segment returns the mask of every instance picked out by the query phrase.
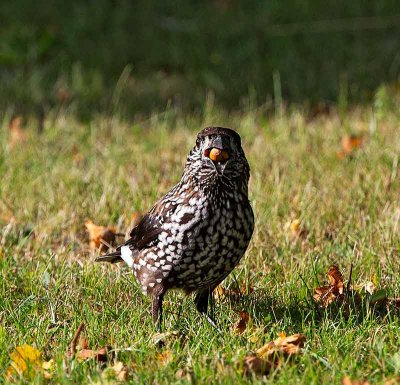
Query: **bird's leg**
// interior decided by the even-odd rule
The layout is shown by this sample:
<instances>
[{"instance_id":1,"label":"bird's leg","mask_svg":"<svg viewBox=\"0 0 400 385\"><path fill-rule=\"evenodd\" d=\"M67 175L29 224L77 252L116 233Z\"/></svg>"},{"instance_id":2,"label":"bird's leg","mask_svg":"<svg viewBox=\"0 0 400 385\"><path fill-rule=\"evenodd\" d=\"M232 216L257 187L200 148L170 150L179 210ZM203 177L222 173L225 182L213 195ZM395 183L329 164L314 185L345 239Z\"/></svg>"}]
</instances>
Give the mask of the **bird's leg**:
<instances>
[{"instance_id":1,"label":"bird's leg","mask_svg":"<svg viewBox=\"0 0 400 385\"><path fill-rule=\"evenodd\" d=\"M214 289L210 288L209 289L198 291L196 295L195 300L196 307L199 312L199 313L204 314L205 317L208 323L220 333L222 333L221 332L217 326L215 321L214 318L214 310L213 295L212 296L213 290ZM208 304L210 298L211 306L211 314L209 315L207 309L208 311Z\"/></svg>"},{"instance_id":2,"label":"bird's leg","mask_svg":"<svg viewBox=\"0 0 400 385\"><path fill-rule=\"evenodd\" d=\"M152 311L153 319L156 331L157 332L161 332L162 320L162 304L165 291L162 286L153 289L153 300Z\"/></svg>"}]
</instances>

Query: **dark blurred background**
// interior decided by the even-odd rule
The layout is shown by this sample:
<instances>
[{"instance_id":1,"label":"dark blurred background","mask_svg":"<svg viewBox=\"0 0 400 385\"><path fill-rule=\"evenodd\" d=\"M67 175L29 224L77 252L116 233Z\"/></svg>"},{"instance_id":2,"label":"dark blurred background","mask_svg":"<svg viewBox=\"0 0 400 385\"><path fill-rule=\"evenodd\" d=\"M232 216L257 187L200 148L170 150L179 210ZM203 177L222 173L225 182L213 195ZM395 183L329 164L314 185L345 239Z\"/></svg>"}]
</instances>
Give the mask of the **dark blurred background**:
<instances>
[{"instance_id":1,"label":"dark blurred background","mask_svg":"<svg viewBox=\"0 0 400 385\"><path fill-rule=\"evenodd\" d=\"M1 0L0 8L0 110L19 109L44 111L56 107L67 108L84 118L100 111L133 115L164 109L169 106L192 111L203 106L207 95L212 96L215 103L229 109L239 108L247 103L260 104L282 97L285 101L312 105L318 103L336 103L344 98L351 103L361 103L371 99L379 86L384 83L397 84L400 68L400 0L369 1L365 0L341 1L317 0L255 1L215 0L199 1L177 0L101 0L89 1Z\"/></svg>"}]
</instances>

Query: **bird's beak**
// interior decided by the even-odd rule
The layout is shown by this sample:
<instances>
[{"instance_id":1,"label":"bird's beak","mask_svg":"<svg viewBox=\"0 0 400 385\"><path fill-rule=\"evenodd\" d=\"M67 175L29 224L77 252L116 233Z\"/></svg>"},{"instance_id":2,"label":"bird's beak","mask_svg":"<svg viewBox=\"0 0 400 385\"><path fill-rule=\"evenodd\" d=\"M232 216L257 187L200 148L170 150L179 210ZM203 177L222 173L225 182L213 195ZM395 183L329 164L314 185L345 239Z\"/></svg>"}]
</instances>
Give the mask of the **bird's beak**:
<instances>
[{"instance_id":1,"label":"bird's beak","mask_svg":"<svg viewBox=\"0 0 400 385\"><path fill-rule=\"evenodd\" d=\"M229 145L230 147L229 138L222 136L218 135L209 142L204 152L204 155L209 158L215 163L223 163L227 161L230 157L230 152Z\"/></svg>"}]
</instances>

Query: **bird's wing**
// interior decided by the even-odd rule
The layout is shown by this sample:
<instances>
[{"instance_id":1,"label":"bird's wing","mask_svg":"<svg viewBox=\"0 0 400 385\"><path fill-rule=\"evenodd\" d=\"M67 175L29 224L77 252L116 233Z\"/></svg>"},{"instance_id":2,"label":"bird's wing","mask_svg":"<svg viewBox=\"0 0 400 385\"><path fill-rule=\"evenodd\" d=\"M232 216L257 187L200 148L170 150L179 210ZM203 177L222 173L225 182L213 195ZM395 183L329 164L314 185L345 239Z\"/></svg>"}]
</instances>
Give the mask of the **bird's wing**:
<instances>
[{"instance_id":1,"label":"bird's wing","mask_svg":"<svg viewBox=\"0 0 400 385\"><path fill-rule=\"evenodd\" d=\"M124 246L128 246L134 254L141 250L150 246L158 237L158 236L162 231L162 224L165 218L173 213L177 206L176 202L169 199L169 196L173 194L175 187L163 198L156 203L153 207L132 230L130 234L130 238L124 244L117 247L116 251L106 255L98 257L95 261L100 262L109 262L114 263L122 261L121 254L121 248Z\"/></svg>"}]
</instances>

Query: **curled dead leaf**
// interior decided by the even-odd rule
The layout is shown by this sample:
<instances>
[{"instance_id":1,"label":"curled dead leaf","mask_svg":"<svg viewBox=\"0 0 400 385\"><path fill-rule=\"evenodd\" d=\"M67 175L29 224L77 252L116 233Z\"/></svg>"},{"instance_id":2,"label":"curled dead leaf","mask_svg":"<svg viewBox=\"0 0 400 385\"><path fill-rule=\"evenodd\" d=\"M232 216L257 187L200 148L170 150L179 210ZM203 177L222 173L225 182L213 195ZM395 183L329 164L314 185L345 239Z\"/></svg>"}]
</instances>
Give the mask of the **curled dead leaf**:
<instances>
[{"instance_id":1,"label":"curled dead leaf","mask_svg":"<svg viewBox=\"0 0 400 385\"><path fill-rule=\"evenodd\" d=\"M107 251L110 246L114 243L117 234L115 228L95 225L91 220L86 220L85 225L86 229L89 236L90 243L89 244L91 249L97 249L100 247L102 251Z\"/></svg>"},{"instance_id":2,"label":"curled dead leaf","mask_svg":"<svg viewBox=\"0 0 400 385\"><path fill-rule=\"evenodd\" d=\"M239 314L240 318L239 320L234 326L235 333L239 335L243 333L246 329L247 328L250 317L248 313L241 310Z\"/></svg>"},{"instance_id":3,"label":"curled dead leaf","mask_svg":"<svg viewBox=\"0 0 400 385\"><path fill-rule=\"evenodd\" d=\"M108 368L109 370L109 375L111 372L111 376L116 378L118 382L124 382L128 380L129 375L129 371L127 367L121 362L117 361L113 366Z\"/></svg>"},{"instance_id":4,"label":"curled dead leaf","mask_svg":"<svg viewBox=\"0 0 400 385\"><path fill-rule=\"evenodd\" d=\"M287 337L284 333L281 333L279 337L273 341L268 343L256 351L256 353L259 357L266 358L276 353L282 354L286 356L290 356L295 354L299 354L304 346L306 339L304 335L300 333L295 334Z\"/></svg>"},{"instance_id":5,"label":"curled dead leaf","mask_svg":"<svg viewBox=\"0 0 400 385\"><path fill-rule=\"evenodd\" d=\"M271 369L280 366L282 357L287 358L302 352L306 339L304 335L299 333L287 337L283 332L277 339L266 344L255 352L246 356L243 365L244 374L254 373L260 375L265 375L269 373Z\"/></svg>"},{"instance_id":6,"label":"curled dead leaf","mask_svg":"<svg viewBox=\"0 0 400 385\"><path fill-rule=\"evenodd\" d=\"M325 307L329 306L332 302L343 301L344 295L344 288L343 277L341 273L336 265L332 265L328 272L329 286L324 286L314 289L314 299L320 306Z\"/></svg>"},{"instance_id":7,"label":"curled dead leaf","mask_svg":"<svg viewBox=\"0 0 400 385\"><path fill-rule=\"evenodd\" d=\"M98 362L104 363L108 361L109 357L109 351L111 350L110 347L104 347L97 350L85 349L83 349L77 352L76 357L79 361L84 361L88 360L93 359Z\"/></svg>"},{"instance_id":8,"label":"curled dead leaf","mask_svg":"<svg viewBox=\"0 0 400 385\"><path fill-rule=\"evenodd\" d=\"M259 357L255 353L248 355L244 358L243 365L243 374L246 376L253 374L258 375L265 375L269 374L274 365L269 361L263 359Z\"/></svg>"},{"instance_id":9,"label":"curled dead leaf","mask_svg":"<svg viewBox=\"0 0 400 385\"><path fill-rule=\"evenodd\" d=\"M363 286L363 290L364 288L365 292L371 295L372 295L376 292L377 288L375 284L371 281L367 281Z\"/></svg>"}]
</instances>

